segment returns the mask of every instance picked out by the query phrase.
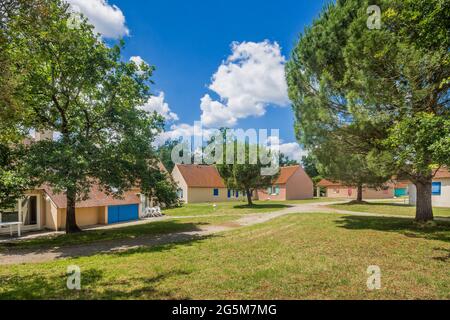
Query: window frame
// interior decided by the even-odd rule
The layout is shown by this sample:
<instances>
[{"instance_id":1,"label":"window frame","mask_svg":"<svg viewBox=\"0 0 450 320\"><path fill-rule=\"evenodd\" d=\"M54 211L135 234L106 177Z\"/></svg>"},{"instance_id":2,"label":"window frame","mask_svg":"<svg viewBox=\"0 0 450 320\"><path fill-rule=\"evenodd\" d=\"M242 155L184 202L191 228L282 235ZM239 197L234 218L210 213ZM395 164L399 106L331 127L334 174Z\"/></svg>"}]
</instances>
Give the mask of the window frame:
<instances>
[{"instance_id":1,"label":"window frame","mask_svg":"<svg viewBox=\"0 0 450 320\"><path fill-rule=\"evenodd\" d=\"M442 194L442 182L432 182L432 196L441 196ZM435 191L435 187L438 187L438 191Z\"/></svg>"}]
</instances>

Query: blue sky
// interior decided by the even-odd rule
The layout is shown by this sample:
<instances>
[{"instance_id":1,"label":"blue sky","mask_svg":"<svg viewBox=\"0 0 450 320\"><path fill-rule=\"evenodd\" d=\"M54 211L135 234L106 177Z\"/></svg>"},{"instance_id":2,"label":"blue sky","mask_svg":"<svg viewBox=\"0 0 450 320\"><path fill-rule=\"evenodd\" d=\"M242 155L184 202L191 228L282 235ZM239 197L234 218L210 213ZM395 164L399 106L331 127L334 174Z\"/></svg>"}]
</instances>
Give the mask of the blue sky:
<instances>
[{"instance_id":1,"label":"blue sky","mask_svg":"<svg viewBox=\"0 0 450 320\"><path fill-rule=\"evenodd\" d=\"M281 74L283 59L288 59L299 34L319 13L326 1L297 0L287 1L242 1L230 0L201 1L169 0L164 1L126 0L67 0L78 10L84 13L105 37L111 39L124 36L126 41L125 58L138 57L155 67L153 92L157 97L147 107L162 110L168 114L167 131L175 131L182 126L186 127L203 118L214 128L227 123L237 128L252 128L279 129L282 142L286 144L286 153L296 153L299 149L294 147L293 113L284 93ZM216 77L216 82L212 78L222 64L223 72ZM233 53L240 58L224 63ZM200 100L208 95L203 104L203 111L200 107ZM281 49L278 56L276 43ZM239 116L233 118L237 109ZM267 79L265 74L274 75ZM250 54L250 64L246 59ZM208 88L212 84L214 89Z\"/></svg>"}]
</instances>

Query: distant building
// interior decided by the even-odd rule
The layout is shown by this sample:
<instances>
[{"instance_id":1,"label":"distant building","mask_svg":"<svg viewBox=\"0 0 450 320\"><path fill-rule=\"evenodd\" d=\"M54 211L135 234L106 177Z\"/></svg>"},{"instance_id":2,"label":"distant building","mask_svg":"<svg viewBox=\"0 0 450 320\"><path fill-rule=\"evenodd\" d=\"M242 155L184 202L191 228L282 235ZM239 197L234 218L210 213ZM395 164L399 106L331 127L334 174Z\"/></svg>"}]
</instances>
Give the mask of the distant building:
<instances>
[{"instance_id":1,"label":"distant building","mask_svg":"<svg viewBox=\"0 0 450 320\"><path fill-rule=\"evenodd\" d=\"M178 186L178 193L179 199L185 203L208 203L234 201L246 200L246 195L242 192L232 190L227 188L216 167L205 165L192 165L176 164L172 173L172 177Z\"/></svg>"},{"instance_id":2,"label":"distant building","mask_svg":"<svg viewBox=\"0 0 450 320\"><path fill-rule=\"evenodd\" d=\"M347 186L340 182L336 182L324 179L317 184L318 188L326 188L326 197L333 198L338 198L357 199L357 187ZM388 183L385 187L377 189L373 188L363 187L363 199L383 199L394 198L394 184Z\"/></svg>"},{"instance_id":3,"label":"distant building","mask_svg":"<svg viewBox=\"0 0 450 320\"><path fill-rule=\"evenodd\" d=\"M435 174L432 184L432 202L433 206L438 207L450 207L450 171L446 168L440 168ZM416 188L414 184L410 183L409 186L409 192L410 204L416 205L417 197L417 192Z\"/></svg>"},{"instance_id":4,"label":"distant building","mask_svg":"<svg viewBox=\"0 0 450 320\"><path fill-rule=\"evenodd\" d=\"M258 200L276 200L280 201L309 199L314 197L314 187L313 182L300 165L297 166L281 167L279 176L272 186L265 190L258 190Z\"/></svg>"}]
</instances>

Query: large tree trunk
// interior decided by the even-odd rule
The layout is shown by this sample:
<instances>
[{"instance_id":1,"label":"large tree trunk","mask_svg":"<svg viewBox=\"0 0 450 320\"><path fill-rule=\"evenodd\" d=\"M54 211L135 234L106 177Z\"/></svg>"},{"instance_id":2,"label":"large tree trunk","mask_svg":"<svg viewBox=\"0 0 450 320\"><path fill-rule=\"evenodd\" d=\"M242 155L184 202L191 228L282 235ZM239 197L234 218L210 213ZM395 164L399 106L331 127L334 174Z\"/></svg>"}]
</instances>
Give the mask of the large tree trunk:
<instances>
[{"instance_id":1,"label":"large tree trunk","mask_svg":"<svg viewBox=\"0 0 450 320\"><path fill-rule=\"evenodd\" d=\"M252 196L252 192L248 189L246 190L248 205L251 206L253 205Z\"/></svg>"},{"instance_id":2,"label":"large tree trunk","mask_svg":"<svg viewBox=\"0 0 450 320\"><path fill-rule=\"evenodd\" d=\"M76 217L75 213L76 205L76 188L69 188L66 193L67 200L66 219L66 233L68 234L81 232L81 230L78 226L76 222Z\"/></svg>"},{"instance_id":3,"label":"large tree trunk","mask_svg":"<svg viewBox=\"0 0 450 320\"><path fill-rule=\"evenodd\" d=\"M416 221L423 222L432 221L434 218L433 214L432 199L432 180L431 178L427 181L422 181L415 183L416 188L417 192L416 197Z\"/></svg>"},{"instance_id":4,"label":"large tree trunk","mask_svg":"<svg viewBox=\"0 0 450 320\"><path fill-rule=\"evenodd\" d=\"M357 200L355 201L359 202L362 202L363 200L363 187L362 185L358 185L357 190Z\"/></svg>"}]
</instances>

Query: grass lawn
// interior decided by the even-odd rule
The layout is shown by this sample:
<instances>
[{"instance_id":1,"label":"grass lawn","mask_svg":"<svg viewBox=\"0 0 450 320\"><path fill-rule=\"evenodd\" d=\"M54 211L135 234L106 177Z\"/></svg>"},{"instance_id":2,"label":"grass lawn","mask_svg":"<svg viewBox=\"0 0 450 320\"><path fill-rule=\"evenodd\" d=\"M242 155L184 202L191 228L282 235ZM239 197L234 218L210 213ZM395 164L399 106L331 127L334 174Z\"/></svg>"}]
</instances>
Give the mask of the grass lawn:
<instances>
[{"instance_id":1,"label":"grass lawn","mask_svg":"<svg viewBox=\"0 0 450 320\"><path fill-rule=\"evenodd\" d=\"M0 244L0 251L7 249L23 248L37 248L42 249L46 248L76 245L80 245L91 242L134 238L160 234L164 234L176 232L193 231L197 230L201 227L210 224L218 225L238 219L241 216L233 215L222 215L224 216L173 219L162 221L156 221L134 226L118 228L117 229L95 230L85 231L79 234L59 235L38 238L5 244Z\"/></svg>"},{"instance_id":2,"label":"grass lawn","mask_svg":"<svg viewBox=\"0 0 450 320\"><path fill-rule=\"evenodd\" d=\"M187 216L231 214L243 214L262 213L271 212L284 209L285 208L292 204L304 204L324 202L342 201L342 199L324 198L312 198L314 199L282 201L254 201L254 206L248 206L247 203L242 201L238 202L228 202L216 203L217 207L215 209L212 203L190 204L186 204L179 208L165 210L164 213L169 216Z\"/></svg>"},{"instance_id":3,"label":"grass lawn","mask_svg":"<svg viewBox=\"0 0 450 320\"><path fill-rule=\"evenodd\" d=\"M212 203L188 204L183 205L182 207L164 210L163 213L169 216L175 216L179 217L186 216L213 215L221 215L225 214L230 215L236 214L240 215L256 213L261 213L277 211L288 207L288 203L276 202L264 202L256 201L253 206L248 206L246 202L232 202L216 203L216 208L214 208Z\"/></svg>"},{"instance_id":4,"label":"grass lawn","mask_svg":"<svg viewBox=\"0 0 450 320\"><path fill-rule=\"evenodd\" d=\"M0 299L56 299L60 298L75 299L265 299L450 299L450 224L441 222L438 227L419 228L410 220L380 217L363 217L316 213L286 216L266 223L188 242L87 257L61 260L42 264L7 266L0 267ZM65 287L67 266L76 264L81 268L82 291L69 291ZM382 273L382 290L370 291L366 287L367 268L372 265L379 265Z\"/></svg>"},{"instance_id":5,"label":"grass lawn","mask_svg":"<svg viewBox=\"0 0 450 320\"><path fill-rule=\"evenodd\" d=\"M362 204L347 204L349 203L342 204L330 205L330 207L341 210L345 210L359 212L363 212L378 213L388 215L397 215L414 217L415 215L416 208L413 206L398 203L378 202L374 203ZM435 217L450 217L450 208L434 208L434 213Z\"/></svg>"}]
</instances>

